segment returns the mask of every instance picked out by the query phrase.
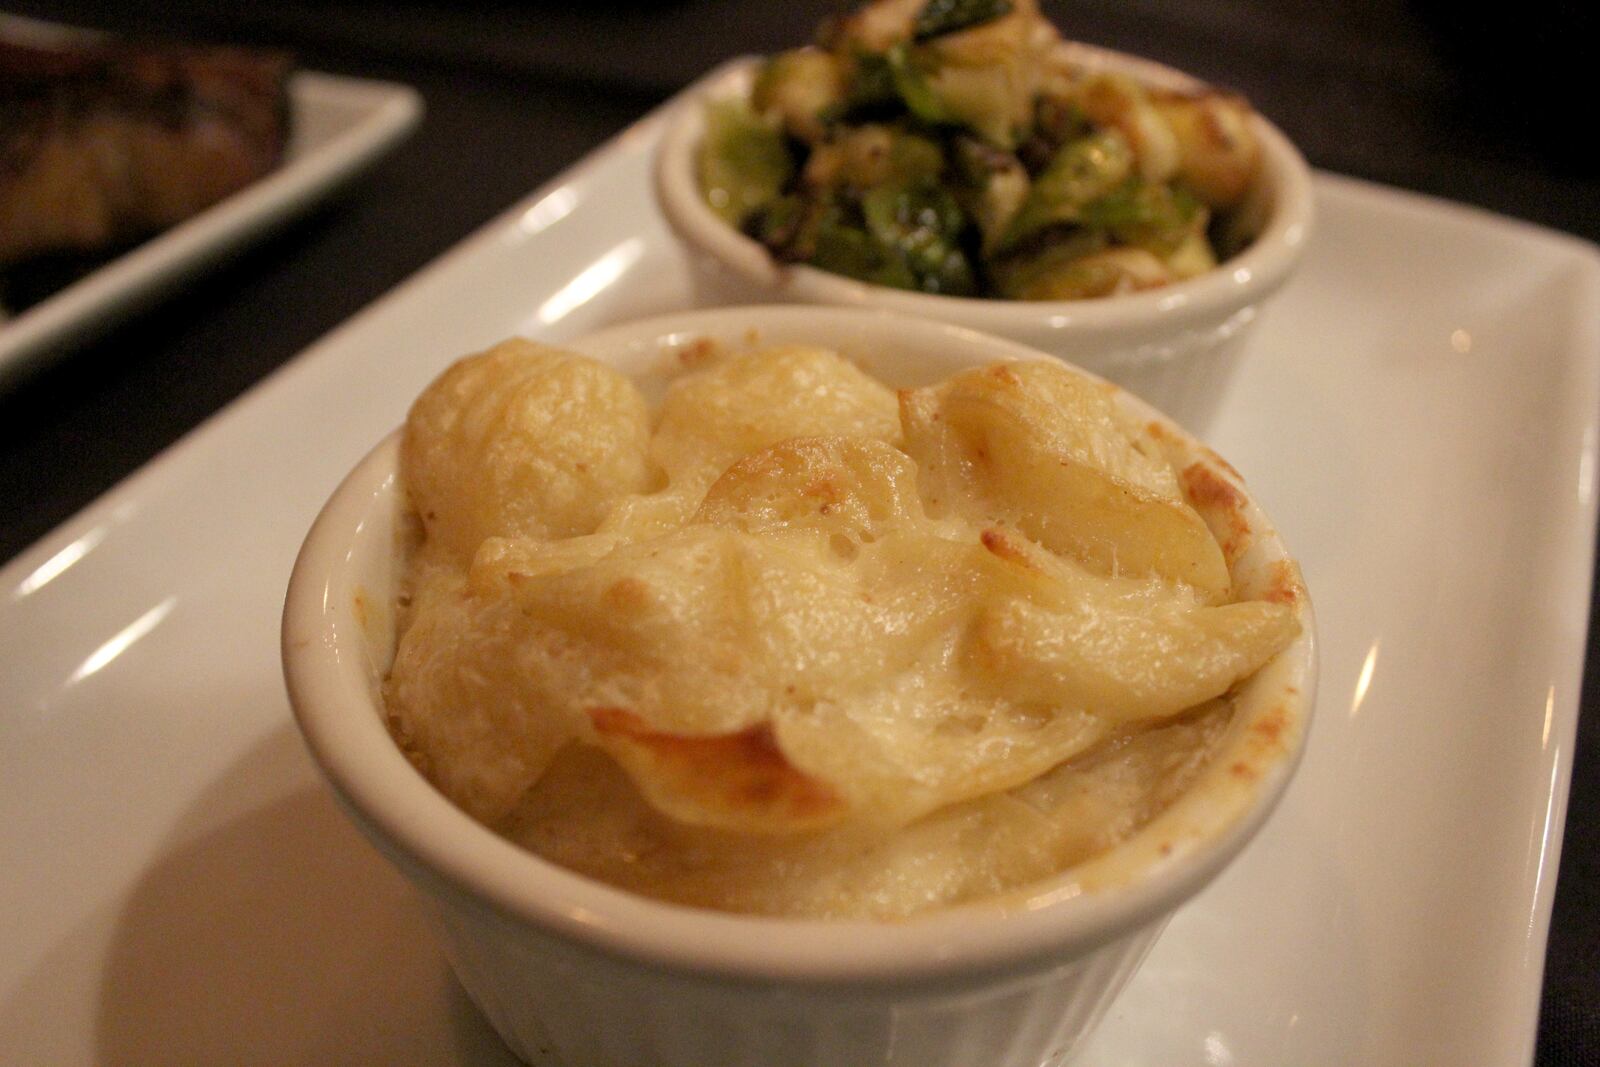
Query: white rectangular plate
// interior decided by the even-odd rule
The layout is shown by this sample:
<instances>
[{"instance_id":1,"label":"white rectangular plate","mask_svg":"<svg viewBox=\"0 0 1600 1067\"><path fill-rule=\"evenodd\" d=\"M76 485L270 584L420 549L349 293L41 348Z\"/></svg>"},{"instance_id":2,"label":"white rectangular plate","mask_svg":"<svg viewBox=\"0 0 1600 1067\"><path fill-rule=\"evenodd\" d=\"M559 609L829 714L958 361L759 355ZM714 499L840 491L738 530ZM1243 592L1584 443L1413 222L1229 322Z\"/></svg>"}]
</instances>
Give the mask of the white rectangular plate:
<instances>
[{"instance_id":1,"label":"white rectangular plate","mask_svg":"<svg viewBox=\"0 0 1600 1067\"><path fill-rule=\"evenodd\" d=\"M43 301L10 318L0 307L0 387L81 339L108 326L118 316L159 295L166 288L314 204L402 139L415 125L422 111L420 96L407 85L299 71L290 82L291 136L283 162L274 171L205 211L130 250Z\"/></svg>"},{"instance_id":2,"label":"white rectangular plate","mask_svg":"<svg viewBox=\"0 0 1600 1067\"><path fill-rule=\"evenodd\" d=\"M1528 1064L1570 767L1594 543L1596 423L1600 410L1600 267L1589 245L1477 212L1329 177L1318 179L1320 230L1304 270L1268 313L1214 435L1302 558L1323 629L1323 686L1308 758L1277 819L1219 882L1180 914L1087 1053L1086 1065ZM283 696L276 635L282 591L300 539L326 495L369 446L401 420L410 400L451 358L515 332L557 339L615 320L685 305L685 267L649 196L649 162L660 118L641 123L328 337L0 573L0 1062L70 1064L139 1062L488 1064L510 1061L452 981L403 882L349 829L303 753Z\"/></svg>"}]
</instances>

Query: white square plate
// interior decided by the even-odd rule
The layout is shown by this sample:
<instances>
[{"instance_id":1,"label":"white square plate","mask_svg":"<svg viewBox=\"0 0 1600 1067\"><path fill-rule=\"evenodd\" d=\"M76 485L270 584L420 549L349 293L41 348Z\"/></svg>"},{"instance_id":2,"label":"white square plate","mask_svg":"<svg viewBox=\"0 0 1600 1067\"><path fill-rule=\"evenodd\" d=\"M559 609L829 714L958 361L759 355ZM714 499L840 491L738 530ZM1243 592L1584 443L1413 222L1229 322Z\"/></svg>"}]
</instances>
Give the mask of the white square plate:
<instances>
[{"instance_id":1,"label":"white square plate","mask_svg":"<svg viewBox=\"0 0 1600 1067\"><path fill-rule=\"evenodd\" d=\"M64 351L72 343L107 327L120 315L157 296L165 289L314 204L402 140L416 124L422 112L421 97L407 85L299 71L290 80L291 136L283 161L274 171L212 207L119 256L41 302L10 318L0 306L0 389L27 370Z\"/></svg>"},{"instance_id":2,"label":"white square plate","mask_svg":"<svg viewBox=\"0 0 1600 1067\"><path fill-rule=\"evenodd\" d=\"M1320 230L1303 271L1268 312L1214 434L1302 559L1322 624L1322 698L1306 764L1278 816L1232 869L1176 919L1084 1058L1087 1066L1528 1064L1574 739L1594 544L1596 424L1600 416L1600 260L1590 245L1467 209L1325 176L1318 179ZM312 770L291 724L279 674L277 628L283 589L300 539L328 492L448 360L516 332L553 339L689 302L683 261L651 202L648 177L659 114L634 127L332 334L0 572L0 1063L509 1063L509 1058L454 984L401 880L350 830Z\"/></svg>"}]
</instances>

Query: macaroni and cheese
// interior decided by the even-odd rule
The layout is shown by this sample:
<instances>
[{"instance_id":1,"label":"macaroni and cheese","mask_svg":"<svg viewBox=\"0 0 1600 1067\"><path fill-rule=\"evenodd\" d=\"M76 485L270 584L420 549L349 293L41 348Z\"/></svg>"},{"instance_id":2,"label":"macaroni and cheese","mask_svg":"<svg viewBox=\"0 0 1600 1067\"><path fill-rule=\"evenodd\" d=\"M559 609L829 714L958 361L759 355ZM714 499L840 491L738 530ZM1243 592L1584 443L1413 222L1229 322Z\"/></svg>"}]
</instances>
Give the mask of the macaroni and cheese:
<instances>
[{"instance_id":1,"label":"macaroni and cheese","mask_svg":"<svg viewBox=\"0 0 1600 1067\"><path fill-rule=\"evenodd\" d=\"M1231 713L1229 691L1292 642L1300 627L1289 605L1234 597L1225 548L1194 506L1159 434L1124 415L1109 387L1049 360L995 364L898 394L832 350L787 344L738 352L701 346L653 409L631 379L592 359L525 341L510 341L453 365L416 400L402 438L402 473L417 520L400 610L401 637L385 694L392 733L422 773L472 816L555 863L640 893L687 904L756 914L893 917L1017 890L1111 848L1167 807L1204 766Z\"/></svg>"}]
</instances>

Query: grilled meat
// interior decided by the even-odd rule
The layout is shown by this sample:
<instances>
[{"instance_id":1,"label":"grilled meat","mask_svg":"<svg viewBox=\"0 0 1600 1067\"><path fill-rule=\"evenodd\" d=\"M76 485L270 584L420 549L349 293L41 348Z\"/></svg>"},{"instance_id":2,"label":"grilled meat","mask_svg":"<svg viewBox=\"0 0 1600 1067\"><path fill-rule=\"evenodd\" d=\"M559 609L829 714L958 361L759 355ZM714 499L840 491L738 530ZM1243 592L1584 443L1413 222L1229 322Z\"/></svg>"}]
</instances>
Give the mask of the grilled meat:
<instances>
[{"instance_id":1,"label":"grilled meat","mask_svg":"<svg viewBox=\"0 0 1600 1067\"><path fill-rule=\"evenodd\" d=\"M0 21L0 268L46 254L89 253L124 246L182 221L257 179L281 160L289 130L287 80L292 64L285 54L233 48L118 42L100 35L76 35L66 39L8 38Z\"/></svg>"}]
</instances>

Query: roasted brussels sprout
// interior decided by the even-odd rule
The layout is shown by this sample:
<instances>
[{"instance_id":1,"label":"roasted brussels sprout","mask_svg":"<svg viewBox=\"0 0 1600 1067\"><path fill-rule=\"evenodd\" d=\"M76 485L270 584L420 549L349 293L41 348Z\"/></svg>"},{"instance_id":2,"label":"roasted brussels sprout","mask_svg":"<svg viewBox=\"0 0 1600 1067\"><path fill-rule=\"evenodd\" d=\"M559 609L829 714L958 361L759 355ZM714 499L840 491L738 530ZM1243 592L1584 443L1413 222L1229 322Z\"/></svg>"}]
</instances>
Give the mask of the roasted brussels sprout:
<instances>
[{"instance_id":1,"label":"roasted brussels sprout","mask_svg":"<svg viewBox=\"0 0 1600 1067\"><path fill-rule=\"evenodd\" d=\"M1208 204L1216 208L1238 207L1252 185L1259 169L1260 147L1251 128L1249 105L1239 97L1218 93L1186 95L1169 94L1155 99L1154 106L1172 130L1179 150L1178 176Z\"/></svg>"},{"instance_id":2,"label":"roasted brussels sprout","mask_svg":"<svg viewBox=\"0 0 1600 1067\"><path fill-rule=\"evenodd\" d=\"M780 194L794 172L794 162L775 127L761 118L743 100L729 99L716 102L708 109L705 138L699 158L701 188L711 208L732 224L738 226L752 213Z\"/></svg>"},{"instance_id":3,"label":"roasted brussels sprout","mask_svg":"<svg viewBox=\"0 0 1600 1067\"><path fill-rule=\"evenodd\" d=\"M1259 228L1261 197L1254 194L1261 160L1248 104L1236 96L1210 91L1177 93L1148 87L1126 75L1066 66L1056 33L1032 0L874 0L827 24L815 44L780 53L761 66L748 102L719 102L709 113L700 164L704 197L719 214L763 243L775 256L881 285L949 295L1051 300L1091 298L1157 286L1204 272L1248 245Z\"/></svg>"},{"instance_id":4,"label":"roasted brussels sprout","mask_svg":"<svg viewBox=\"0 0 1600 1067\"><path fill-rule=\"evenodd\" d=\"M1106 296L1156 287L1174 280L1171 271L1162 260L1146 250L1134 248L1105 248L1080 254L1070 241L1048 247L1039 255L1016 266L1007 274L1003 289L1010 298L1028 300L1072 300Z\"/></svg>"},{"instance_id":5,"label":"roasted brussels sprout","mask_svg":"<svg viewBox=\"0 0 1600 1067\"><path fill-rule=\"evenodd\" d=\"M1107 129L1065 144L1033 182L1027 196L1001 240L1002 246L1012 245L1051 225L1066 222L1081 222L1085 206L1115 190L1133 173L1135 158L1129 144L1117 131Z\"/></svg>"},{"instance_id":6,"label":"roasted brussels sprout","mask_svg":"<svg viewBox=\"0 0 1600 1067\"><path fill-rule=\"evenodd\" d=\"M978 227L984 252L993 251L1028 197L1031 183L1027 171L1015 155L994 148L975 138L959 137L952 141L953 160L959 179L954 186L957 195Z\"/></svg>"}]
</instances>

